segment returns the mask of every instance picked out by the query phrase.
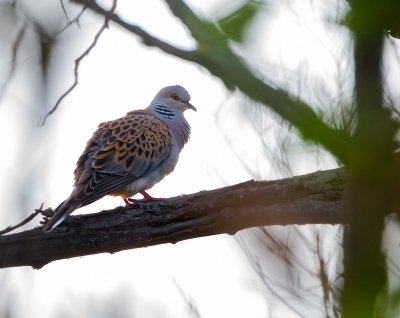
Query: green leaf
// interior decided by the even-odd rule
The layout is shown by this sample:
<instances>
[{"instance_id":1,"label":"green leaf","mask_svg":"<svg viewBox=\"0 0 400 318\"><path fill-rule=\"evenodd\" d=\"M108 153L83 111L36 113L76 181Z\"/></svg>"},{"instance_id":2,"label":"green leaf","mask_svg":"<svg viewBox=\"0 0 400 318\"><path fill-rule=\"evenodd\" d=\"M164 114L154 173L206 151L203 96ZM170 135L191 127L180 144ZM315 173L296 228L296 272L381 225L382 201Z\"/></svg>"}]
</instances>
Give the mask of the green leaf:
<instances>
[{"instance_id":1,"label":"green leaf","mask_svg":"<svg viewBox=\"0 0 400 318\"><path fill-rule=\"evenodd\" d=\"M245 29L254 17L260 8L261 7L260 2L250 1L236 11L229 15L219 20L217 24L223 33L229 38L237 42L242 42Z\"/></svg>"}]
</instances>

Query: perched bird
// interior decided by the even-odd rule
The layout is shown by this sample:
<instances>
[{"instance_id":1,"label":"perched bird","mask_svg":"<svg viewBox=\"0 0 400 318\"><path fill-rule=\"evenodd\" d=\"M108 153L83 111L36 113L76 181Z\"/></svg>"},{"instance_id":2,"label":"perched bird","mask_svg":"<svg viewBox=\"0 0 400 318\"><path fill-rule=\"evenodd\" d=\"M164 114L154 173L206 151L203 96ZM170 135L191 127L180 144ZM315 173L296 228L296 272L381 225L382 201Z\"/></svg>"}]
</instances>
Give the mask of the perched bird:
<instances>
[{"instance_id":1,"label":"perched bird","mask_svg":"<svg viewBox=\"0 0 400 318\"><path fill-rule=\"evenodd\" d=\"M156 200L145 192L173 171L178 161L180 152L190 137L190 127L183 114L185 110L190 109L197 111L195 107L189 103L190 95L183 87L178 85L166 87L160 90L151 103L146 109L130 111L122 118L100 124L87 144L84 151L78 160L74 175L74 189L69 197L57 207L53 216L43 227L43 232L50 232L75 210L98 200L106 195L121 196L127 205L134 205L126 199L140 192L143 196L143 200Z\"/></svg>"}]
</instances>

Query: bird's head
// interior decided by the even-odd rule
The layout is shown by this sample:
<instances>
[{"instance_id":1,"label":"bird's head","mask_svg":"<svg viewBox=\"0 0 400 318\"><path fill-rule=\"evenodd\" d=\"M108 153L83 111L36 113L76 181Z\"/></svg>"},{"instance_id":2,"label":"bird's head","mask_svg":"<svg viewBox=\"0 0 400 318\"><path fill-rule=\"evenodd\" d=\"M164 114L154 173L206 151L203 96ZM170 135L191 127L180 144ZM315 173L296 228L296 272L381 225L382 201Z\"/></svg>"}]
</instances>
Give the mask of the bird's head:
<instances>
[{"instance_id":1,"label":"bird's head","mask_svg":"<svg viewBox=\"0 0 400 318\"><path fill-rule=\"evenodd\" d=\"M186 89L178 85L174 85L176 86L171 86L165 87L159 91L153 100L150 106L153 110L160 109L161 112L164 105L169 108L176 113L183 113L185 110L190 109L197 111L193 105L189 103L190 99L190 96Z\"/></svg>"}]
</instances>

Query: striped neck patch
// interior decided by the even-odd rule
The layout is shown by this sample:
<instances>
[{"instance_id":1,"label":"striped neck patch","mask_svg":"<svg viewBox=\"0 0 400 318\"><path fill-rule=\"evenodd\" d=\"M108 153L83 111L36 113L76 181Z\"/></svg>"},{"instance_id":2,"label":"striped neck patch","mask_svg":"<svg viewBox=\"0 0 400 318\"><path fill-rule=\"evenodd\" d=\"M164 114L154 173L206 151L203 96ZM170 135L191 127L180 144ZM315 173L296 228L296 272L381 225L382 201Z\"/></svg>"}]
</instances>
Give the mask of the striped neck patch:
<instances>
[{"instance_id":1,"label":"striped neck patch","mask_svg":"<svg viewBox=\"0 0 400 318\"><path fill-rule=\"evenodd\" d=\"M177 114L170 108L166 105L161 103L156 103L152 105L152 109L155 113L164 118L171 119L173 119Z\"/></svg>"}]
</instances>

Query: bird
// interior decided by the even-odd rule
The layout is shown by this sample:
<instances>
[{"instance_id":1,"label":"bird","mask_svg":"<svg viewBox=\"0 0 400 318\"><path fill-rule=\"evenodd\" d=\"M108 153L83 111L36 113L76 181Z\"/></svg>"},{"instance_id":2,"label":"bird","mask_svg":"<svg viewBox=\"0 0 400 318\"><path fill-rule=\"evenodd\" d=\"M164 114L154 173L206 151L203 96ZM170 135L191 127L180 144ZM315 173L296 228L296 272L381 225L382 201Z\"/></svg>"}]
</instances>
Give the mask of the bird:
<instances>
[{"instance_id":1,"label":"bird","mask_svg":"<svg viewBox=\"0 0 400 318\"><path fill-rule=\"evenodd\" d=\"M186 89L179 85L165 87L160 90L146 109L129 111L124 117L99 124L97 129L87 143L83 152L77 161L74 173L74 188L70 196L57 207L51 219L44 224L43 231L50 232L75 210L92 203L107 195L122 197L126 205L136 205L127 200L138 193L142 193L144 201L155 200L164 200L152 197L145 191L152 187L173 171L178 161L180 152L188 141L191 133L191 128L184 116L184 111L190 109L197 112L196 108L189 102L191 98Z\"/></svg>"}]
</instances>

